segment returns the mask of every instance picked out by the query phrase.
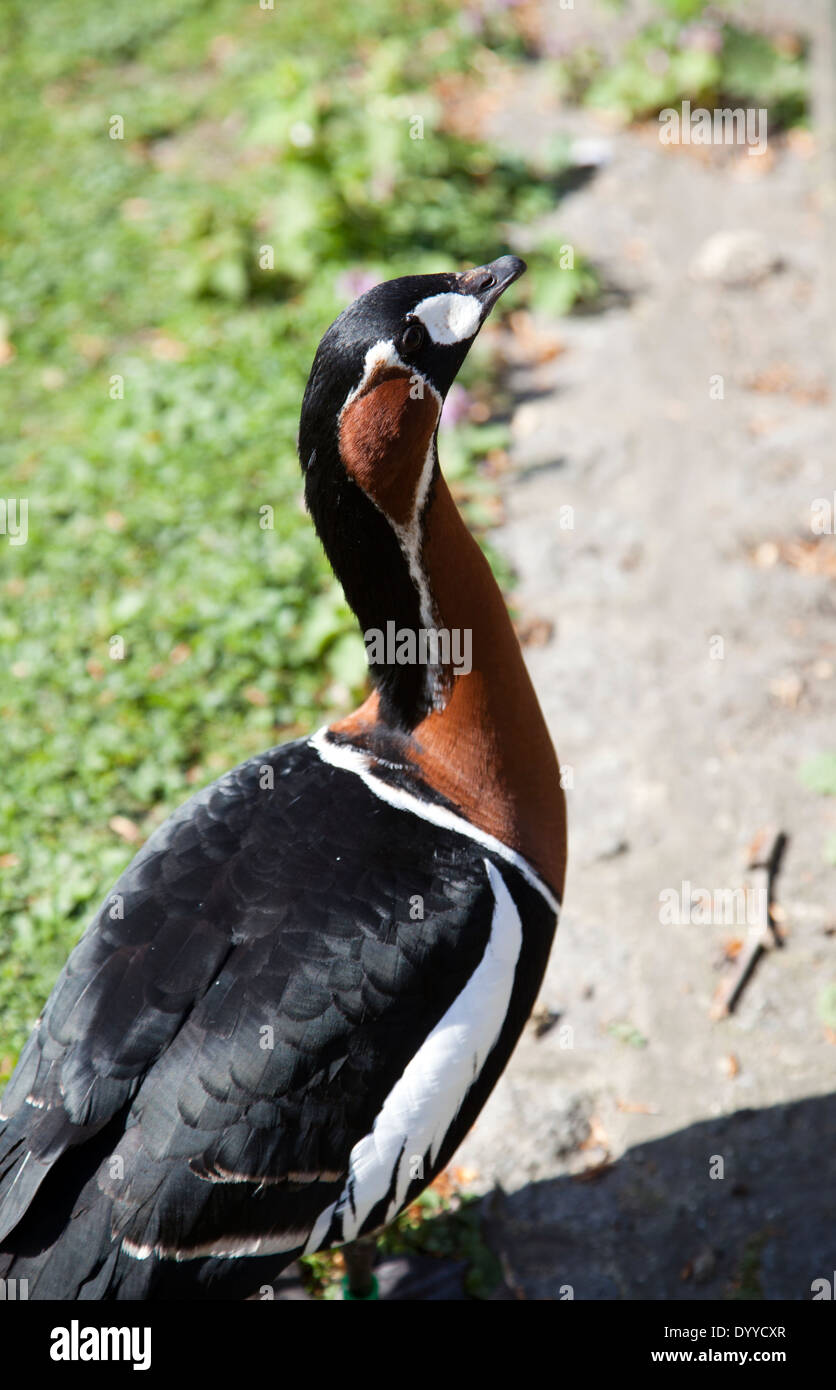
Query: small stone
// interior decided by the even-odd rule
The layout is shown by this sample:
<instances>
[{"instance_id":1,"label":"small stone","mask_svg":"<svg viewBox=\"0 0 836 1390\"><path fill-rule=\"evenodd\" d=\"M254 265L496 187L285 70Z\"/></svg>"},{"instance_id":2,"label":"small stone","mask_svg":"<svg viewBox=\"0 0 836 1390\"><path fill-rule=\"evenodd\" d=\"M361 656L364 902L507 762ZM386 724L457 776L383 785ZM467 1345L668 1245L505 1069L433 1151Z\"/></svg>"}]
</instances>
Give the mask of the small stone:
<instances>
[{"instance_id":1,"label":"small stone","mask_svg":"<svg viewBox=\"0 0 836 1390\"><path fill-rule=\"evenodd\" d=\"M613 157L613 149L612 142L605 138L593 136L579 137L572 141L569 153L570 163L576 167L587 168L602 168L609 164Z\"/></svg>"},{"instance_id":2,"label":"small stone","mask_svg":"<svg viewBox=\"0 0 836 1390\"><path fill-rule=\"evenodd\" d=\"M696 1256L691 1263L694 1281L698 1284L708 1282L715 1272L716 1266L716 1253L709 1247L704 1247Z\"/></svg>"},{"instance_id":3,"label":"small stone","mask_svg":"<svg viewBox=\"0 0 836 1390\"><path fill-rule=\"evenodd\" d=\"M630 847L629 843L626 839L614 836L610 840L606 841L599 850L596 856L597 860L607 860L616 858L628 852Z\"/></svg>"},{"instance_id":4,"label":"small stone","mask_svg":"<svg viewBox=\"0 0 836 1390\"><path fill-rule=\"evenodd\" d=\"M789 709L797 706L804 689L803 682L796 672L788 672L769 681L769 693L780 703Z\"/></svg>"},{"instance_id":5,"label":"small stone","mask_svg":"<svg viewBox=\"0 0 836 1390\"><path fill-rule=\"evenodd\" d=\"M779 558L780 554L778 546L774 542L766 541L758 544L753 555L754 561L757 566L763 568L769 568L775 565Z\"/></svg>"},{"instance_id":6,"label":"small stone","mask_svg":"<svg viewBox=\"0 0 836 1390\"><path fill-rule=\"evenodd\" d=\"M779 258L771 249L762 234L756 231L736 230L715 233L703 244L692 262L691 272L696 278L731 286L755 285L780 266Z\"/></svg>"}]
</instances>

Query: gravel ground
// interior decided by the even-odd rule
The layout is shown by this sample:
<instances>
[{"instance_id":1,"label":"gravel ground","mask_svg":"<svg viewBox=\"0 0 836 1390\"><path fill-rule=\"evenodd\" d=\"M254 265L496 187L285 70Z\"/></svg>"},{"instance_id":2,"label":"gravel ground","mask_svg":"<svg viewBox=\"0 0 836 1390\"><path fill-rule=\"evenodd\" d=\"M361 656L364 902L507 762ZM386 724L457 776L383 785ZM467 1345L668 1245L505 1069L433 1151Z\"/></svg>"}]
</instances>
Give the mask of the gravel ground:
<instances>
[{"instance_id":1,"label":"gravel ground","mask_svg":"<svg viewBox=\"0 0 836 1390\"><path fill-rule=\"evenodd\" d=\"M821 1017L821 991L836 979L836 872L822 849L836 828L836 800L815 796L798 777L802 760L834 747L836 692L836 542L810 530L814 498L836 499L827 250L834 245L822 135L771 140L761 159L737 149L662 146L655 126L614 132L584 113L560 111L535 75L493 117L494 132L528 149L560 132L596 141L605 162L555 212L555 230L594 259L608 285L600 312L536 329L559 340L557 353L538 365L514 368L513 464L498 542L516 568L522 617L553 623L553 637L526 654L562 762L571 768L569 873L564 914L542 997L540 1035L530 1027L497 1091L457 1158L490 1197L490 1234L513 1294L530 1298L622 1298L811 1297L811 1282L835 1269L836 1037ZM777 891L785 943L760 961L731 1017L712 1022L710 1008L751 928L746 921L660 921L660 893L733 890L764 881L746 870L753 840L768 844L779 829L789 837Z\"/></svg>"}]
</instances>

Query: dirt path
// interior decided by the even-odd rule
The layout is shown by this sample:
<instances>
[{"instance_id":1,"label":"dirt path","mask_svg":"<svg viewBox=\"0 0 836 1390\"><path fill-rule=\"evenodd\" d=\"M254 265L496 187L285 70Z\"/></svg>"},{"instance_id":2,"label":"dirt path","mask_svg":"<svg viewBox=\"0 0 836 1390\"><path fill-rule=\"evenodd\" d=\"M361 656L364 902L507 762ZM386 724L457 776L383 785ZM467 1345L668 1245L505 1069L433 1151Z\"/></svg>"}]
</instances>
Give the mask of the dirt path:
<instances>
[{"instance_id":1,"label":"dirt path","mask_svg":"<svg viewBox=\"0 0 836 1390\"><path fill-rule=\"evenodd\" d=\"M560 130L605 141L608 162L554 214L555 230L594 259L610 285L605 311L554 326L564 351L538 367L515 370L514 463L499 540L519 575L518 598L524 614L553 620L554 639L528 651L530 668L562 760L572 767L570 868L566 906L542 1001L560 1020L539 1039L530 1028L497 1092L456 1161L508 1195L492 1200L492 1239L505 1256L510 1280L529 1298L628 1297L809 1296L811 1281L836 1269L832 1167L836 1135L836 1048L820 1014L821 990L836 979L836 875L822 848L836 829L836 800L817 797L798 779L799 764L836 742L836 541L810 531L814 498L836 499L830 310L825 269L830 246L820 138L773 141L761 160L736 150L663 147L654 128L607 133L587 115L560 112L535 76L493 120L505 140L528 147ZM790 837L779 888L787 945L761 962L733 1017L719 1023L708 1018L725 955L748 931L747 923L660 922L660 893L743 888L748 846L758 832L781 829ZM586 1182L571 1174L611 1162ZM710 242L719 231L736 235L735 245Z\"/></svg>"}]
</instances>

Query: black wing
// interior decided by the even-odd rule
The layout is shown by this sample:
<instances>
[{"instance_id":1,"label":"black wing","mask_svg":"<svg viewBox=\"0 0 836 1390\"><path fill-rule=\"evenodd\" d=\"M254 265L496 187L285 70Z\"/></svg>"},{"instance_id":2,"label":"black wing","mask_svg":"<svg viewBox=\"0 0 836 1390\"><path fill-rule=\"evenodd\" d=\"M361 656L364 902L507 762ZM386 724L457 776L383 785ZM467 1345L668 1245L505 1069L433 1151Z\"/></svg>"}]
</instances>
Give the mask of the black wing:
<instances>
[{"instance_id":1,"label":"black wing","mask_svg":"<svg viewBox=\"0 0 836 1390\"><path fill-rule=\"evenodd\" d=\"M188 802L152 837L121 878L68 962L3 1098L6 1124L0 1134L0 1218L8 1252L28 1255L46 1297L69 1285L98 1298L119 1265L128 1289L149 1250L190 1256L245 1249L254 1254L299 1250L318 1215L343 1189L351 1147L371 1129L386 1093L475 970L490 933L493 901L479 845L383 803L354 775L326 765L309 745L296 742L245 763Z\"/></svg>"}]
</instances>

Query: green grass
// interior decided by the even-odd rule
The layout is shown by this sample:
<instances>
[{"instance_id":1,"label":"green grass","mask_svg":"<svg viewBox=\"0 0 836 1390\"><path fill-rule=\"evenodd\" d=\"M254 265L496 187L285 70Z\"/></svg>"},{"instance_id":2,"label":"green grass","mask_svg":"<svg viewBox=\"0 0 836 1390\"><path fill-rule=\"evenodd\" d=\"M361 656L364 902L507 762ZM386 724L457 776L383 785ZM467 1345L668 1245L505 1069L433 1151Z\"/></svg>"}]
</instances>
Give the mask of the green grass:
<instances>
[{"instance_id":1,"label":"green grass","mask_svg":"<svg viewBox=\"0 0 836 1390\"><path fill-rule=\"evenodd\" d=\"M624 45L613 62L593 44L577 45L554 61L555 84L566 98L617 113L624 120L646 119L689 99L693 108L751 107L767 109L769 132L807 124L809 105L809 72L806 41L792 32L792 13L779 34L761 33L741 3L716 4L705 0L657 0L656 12Z\"/></svg>"},{"instance_id":2,"label":"green grass","mask_svg":"<svg viewBox=\"0 0 836 1390\"><path fill-rule=\"evenodd\" d=\"M826 752L807 758L799 768L800 781L811 791L821 796L836 797L836 752ZM828 864L836 865L836 834L831 833L824 841L822 849L823 857Z\"/></svg>"},{"instance_id":3,"label":"green grass","mask_svg":"<svg viewBox=\"0 0 836 1390\"><path fill-rule=\"evenodd\" d=\"M361 694L366 672L359 635L303 510L294 435L307 371L320 334L354 292L351 278L464 266L507 250L511 223L528 224L553 206L560 165L539 169L445 130L435 84L445 74L469 69L476 51L451 0L337 6L329 0L277 0L273 11L239 0L55 0L46 8L15 0L0 13L0 177L0 416L0 496L28 501L28 540L19 546L0 533L0 690L4 775L0 782L0 1076L7 1073L65 958L94 908L150 829L197 787L253 752L310 727ZM565 307L595 287L587 267L559 270L553 241L531 254L529 284L508 298L556 291ZM502 426L462 427L445 438L445 458L479 504L478 459L504 440ZM496 39L507 62L516 56L512 23ZM490 365L484 348L470 378L484 381ZM424 140L413 139L415 115L424 119Z\"/></svg>"},{"instance_id":4,"label":"green grass","mask_svg":"<svg viewBox=\"0 0 836 1390\"><path fill-rule=\"evenodd\" d=\"M448 1169L406 1209L395 1223L384 1230L377 1243L379 1261L398 1256L425 1256L462 1264L462 1287L471 1299L488 1300L502 1282L503 1276L500 1260L486 1242L481 1198L462 1190L457 1176ZM341 1300L344 1260L341 1251L325 1250L302 1260L302 1271L307 1291L314 1299Z\"/></svg>"},{"instance_id":5,"label":"green grass","mask_svg":"<svg viewBox=\"0 0 836 1390\"><path fill-rule=\"evenodd\" d=\"M772 1234L771 1229L767 1227L749 1237L741 1254L736 1271L724 1296L731 1301L758 1301L764 1298L762 1282L762 1263L764 1250Z\"/></svg>"}]
</instances>

